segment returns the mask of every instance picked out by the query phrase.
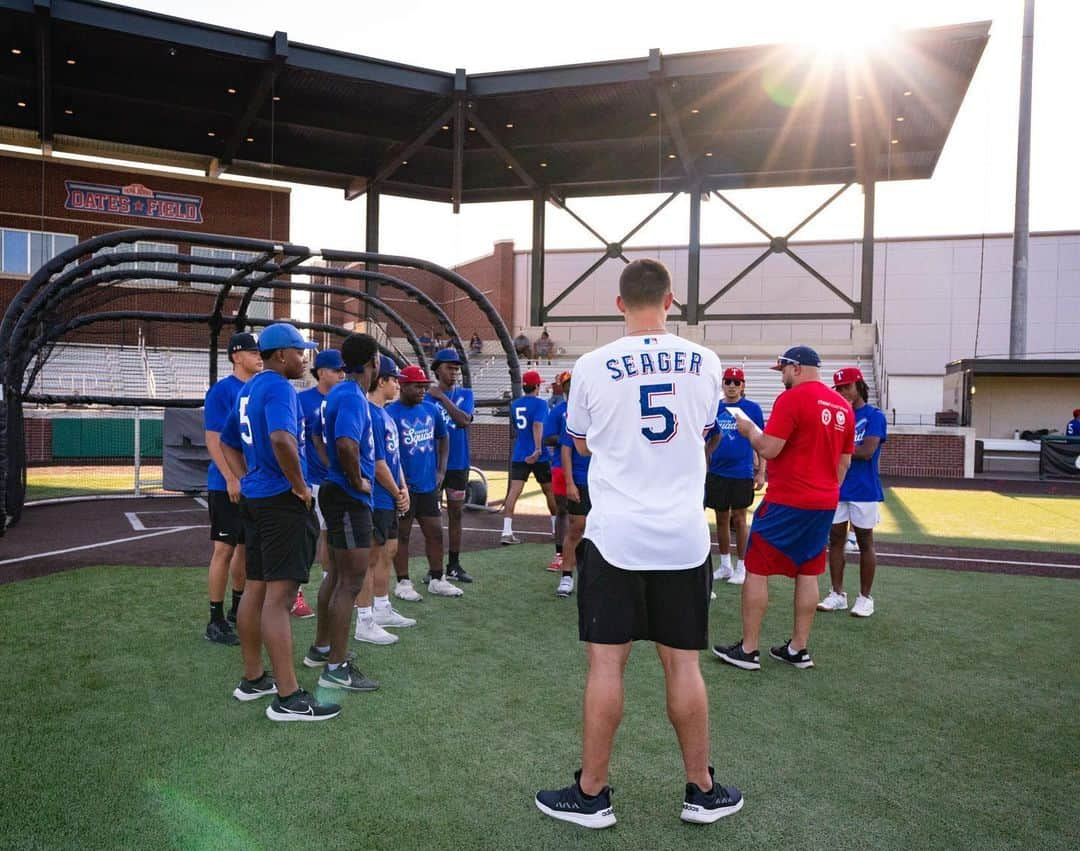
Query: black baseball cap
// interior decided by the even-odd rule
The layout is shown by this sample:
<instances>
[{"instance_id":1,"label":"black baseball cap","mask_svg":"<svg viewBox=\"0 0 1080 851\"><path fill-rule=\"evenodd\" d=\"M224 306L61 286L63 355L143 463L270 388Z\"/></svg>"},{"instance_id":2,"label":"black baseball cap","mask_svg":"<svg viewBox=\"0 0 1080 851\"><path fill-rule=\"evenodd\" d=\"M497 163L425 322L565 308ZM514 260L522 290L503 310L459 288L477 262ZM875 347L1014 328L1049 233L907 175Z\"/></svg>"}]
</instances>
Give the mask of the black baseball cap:
<instances>
[{"instance_id":1,"label":"black baseball cap","mask_svg":"<svg viewBox=\"0 0 1080 851\"><path fill-rule=\"evenodd\" d=\"M235 352L244 351L259 352L259 346L256 336L249 332L237 332L231 336L228 345L227 351L230 355Z\"/></svg>"},{"instance_id":2,"label":"black baseball cap","mask_svg":"<svg viewBox=\"0 0 1080 851\"><path fill-rule=\"evenodd\" d=\"M816 351L809 346L801 345L789 348L782 355L778 357L777 362L771 369L780 370L787 365L798 365L819 367L821 363L820 357Z\"/></svg>"}]
</instances>

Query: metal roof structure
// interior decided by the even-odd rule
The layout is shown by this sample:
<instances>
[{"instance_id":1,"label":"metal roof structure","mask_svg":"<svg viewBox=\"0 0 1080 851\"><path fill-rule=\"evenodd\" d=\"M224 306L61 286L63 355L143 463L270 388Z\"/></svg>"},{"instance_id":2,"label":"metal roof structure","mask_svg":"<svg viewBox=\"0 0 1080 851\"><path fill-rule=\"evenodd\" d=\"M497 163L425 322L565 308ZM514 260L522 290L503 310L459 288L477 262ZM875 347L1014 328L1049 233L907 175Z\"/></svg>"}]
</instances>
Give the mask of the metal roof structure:
<instances>
[{"instance_id":1,"label":"metal roof structure","mask_svg":"<svg viewBox=\"0 0 1080 851\"><path fill-rule=\"evenodd\" d=\"M373 187L386 194L453 203L534 199L539 191L555 201L575 196L740 188L857 182L930 177L988 39L989 21L904 32L879 52L868 52L856 65L825 61L810 49L796 46L761 46L672 55L655 50L637 59L480 74L435 71L289 41L285 33L257 35L91 0L0 0L0 141L52 150L130 159L341 188L353 198Z\"/></svg>"}]
</instances>

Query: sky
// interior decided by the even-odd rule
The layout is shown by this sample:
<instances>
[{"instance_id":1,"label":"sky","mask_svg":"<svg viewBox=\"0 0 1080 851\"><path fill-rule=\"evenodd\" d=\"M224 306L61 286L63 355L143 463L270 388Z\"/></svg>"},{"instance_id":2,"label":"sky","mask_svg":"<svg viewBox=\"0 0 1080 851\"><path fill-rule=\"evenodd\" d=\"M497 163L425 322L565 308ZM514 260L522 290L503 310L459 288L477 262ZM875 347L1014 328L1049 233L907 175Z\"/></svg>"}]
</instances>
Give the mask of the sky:
<instances>
[{"instance_id":1,"label":"sky","mask_svg":"<svg viewBox=\"0 0 1080 851\"><path fill-rule=\"evenodd\" d=\"M668 53L794 41L847 46L889 30L991 19L990 40L932 179L878 184L875 229L880 237L1012 231L1023 0L908 0L904 4L865 0L772 0L757 2L667 0L619 15L611 3L559 0L530 4L474 0L458 4L423 0L393 4L311 0L126 0L126 5L267 35L283 29L291 40L444 71L462 67L472 73L645 56L655 46ZM1033 231L1080 228L1080 178L1072 157L1080 131L1078 112L1080 1L1036 0L1030 223ZM464 205L457 216L448 205L382 196L380 250L421 257L449 265L489 253L494 242L511 238L520 250L531 246L530 205L525 202ZM340 191L295 185L292 192L291 241L312 246L363 250L364 201L345 202ZM733 191L729 197L774 232L787 230L834 191L829 186ZM574 199L570 205L609 239L619 238L661 201L661 196L632 196L615 199ZM802 239L855 238L861 233L862 194L851 190L799 234ZM686 244L688 202L682 196L641 231L628 245ZM719 202L703 205L702 242L760 241L760 236ZM570 217L548 205L547 248L595 247L599 243Z\"/></svg>"}]
</instances>

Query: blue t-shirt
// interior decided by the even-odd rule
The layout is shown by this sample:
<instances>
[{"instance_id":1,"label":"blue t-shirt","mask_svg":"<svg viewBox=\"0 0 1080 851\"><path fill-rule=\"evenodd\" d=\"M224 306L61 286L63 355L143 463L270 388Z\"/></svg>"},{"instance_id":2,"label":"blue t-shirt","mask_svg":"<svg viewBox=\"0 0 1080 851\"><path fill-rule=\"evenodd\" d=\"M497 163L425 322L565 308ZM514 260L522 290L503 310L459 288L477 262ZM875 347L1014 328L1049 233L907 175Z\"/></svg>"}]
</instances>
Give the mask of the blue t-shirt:
<instances>
[{"instance_id":1,"label":"blue t-shirt","mask_svg":"<svg viewBox=\"0 0 1080 851\"><path fill-rule=\"evenodd\" d=\"M384 410L375 405L371 405L370 410L374 443L375 459L385 462L395 482L400 482L401 467L397 427L394 419L386 414ZM390 492L377 482L374 486L373 505L374 509L396 509L396 503Z\"/></svg>"},{"instance_id":2,"label":"blue t-shirt","mask_svg":"<svg viewBox=\"0 0 1080 851\"><path fill-rule=\"evenodd\" d=\"M549 455L552 468L561 468L561 454L558 442L554 447L548 446L548 439L553 437L561 440L566 430L567 405L565 401L561 401L550 410L545 420L542 436L544 442L545 450Z\"/></svg>"},{"instance_id":3,"label":"blue t-shirt","mask_svg":"<svg viewBox=\"0 0 1080 851\"><path fill-rule=\"evenodd\" d=\"M749 440L738 433L735 416L729 412L728 407L739 408L757 424L759 428L765 429L762 408L757 404L745 398L732 404L721 402L718 408L715 424L706 437L707 440L719 433L721 439L709 459L708 472L713 475L735 479L752 479L754 451Z\"/></svg>"},{"instance_id":4,"label":"blue t-shirt","mask_svg":"<svg viewBox=\"0 0 1080 851\"><path fill-rule=\"evenodd\" d=\"M1080 418L1077 418L1070 421L1066 426L1065 435L1068 437L1080 437Z\"/></svg>"},{"instance_id":5,"label":"blue t-shirt","mask_svg":"<svg viewBox=\"0 0 1080 851\"><path fill-rule=\"evenodd\" d=\"M345 473L337 446L337 439L348 438L357 443L359 450L359 463L361 475L370 482L374 482L375 448L369 402L357 383L351 379L339 383L328 393L321 409L321 429L330 463L326 480L339 486L354 499L372 507L372 494L359 492L352 487Z\"/></svg>"},{"instance_id":6,"label":"blue t-shirt","mask_svg":"<svg viewBox=\"0 0 1080 851\"><path fill-rule=\"evenodd\" d=\"M846 502L882 502L884 497L878 469L880 452L887 439L887 422L883 413L868 403L855 410L855 447L860 446L867 437L875 436L880 438L880 443L870 459L852 459L849 470L840 488L839 500Z\"/></svg>"},{"instance_id":7,"label":"blue t-shirt","mask_svg":"<svg viewBox=\"0 0 1080 851\"><path fill-rule=\"evenodd\" d=\"M204 405L204 430L222 433L225 429L230 415L234 409L237 397L245 383L234 375L230 375L214 384L206 394ZM227 491L227 484L223 475L211 458L207 475L207 490L212 491Z\"/></svg>"},{"instance_id":8,"label":"blue t-shirt","mask_svg":"<svg viewBox=\"0 0 1080 851\"><path fill-rule=\"evenodd\" d=\"M286 379L272 370L263 370L242 386L233 412L222 434L222 439L226 444L243 452L248 471L241 481L241 493L248 498L263 498L278 495L290 490L292 486L281 470L273 451L270 436L274 431L285 431L293 435L298 448L301 471L306 478L305 450L302 416L296 391Z\"/></svg>"},{"instance_id":9,"label":"blue t-shirt","mask_svg":"<svg viewBox=\"0 0 1080 851\"><path fill-rule=\"evenodd\" d=\"M588 486L588 472L591 459L591 456L580 455L577 450L572 437L564 429L560 439L560 446L567 446L571 447L572 465L571 477L575 485L582 486Z\"/></svg>"},{"instance_id":10,"label":"blue t-shirt","mask_svg":"<svg viewBox=\"0 0 1080 851\"><path fill-rule=\"evenodd\" d=\"M307 467L307 481L309 485L316 486L321 484L327 475L327 469L323 464L312 439L313 428L319 419L319 413L321 405L325 397L316 386L303 391L298 394L300 404L303 417L303 424L305 439L305 456Z\"/></svg>"},{"instance_id":11,"label":"blue t-shirt","mask_svg":"<svg viewBox=\"0 0 1080 851\"><path fill-rule=\"evenodd\" d=\"M437 441L448 435L444 419L430 402L422 401L416 405L409 407L399 400L392 403L384 409L385 414L394 420L400 440L401 465L410 490L420 494L435 491L437 471Z\"/></svg>"},{"instance_id":12,"label":"blue t-shirt","mask_svg":"<svg viewBox=\"0 0 1080 851\"><path fill-rule=\"evenodd\" d=\"M536 396L523 396L513 401L510 406L510 416L515 432L515 440L512 457L512 462L524 462L526 458L534 453L536 449L533 432L533 424L538 421L543 425L548 413L548 406L544 400ZM545 453L541 452L537 462L544 462L550 460Z\"/></svg>"},{"instance_id":13,"label":"blue t-shirt","mask_svg":"<svg viewBox=\"0 0 1080 851\"><path fill-rule=\"evenodd\" d=\"M449 413L443 405L428 394L424 400L434 406L440 414L449 434L449 452L447 470L468 470L470 465L469 429L457 426L450 417ZM452 403L472 418L475 411L474 394L471 389L455 386L446 394Z\"/></svg>"}]
</instances>

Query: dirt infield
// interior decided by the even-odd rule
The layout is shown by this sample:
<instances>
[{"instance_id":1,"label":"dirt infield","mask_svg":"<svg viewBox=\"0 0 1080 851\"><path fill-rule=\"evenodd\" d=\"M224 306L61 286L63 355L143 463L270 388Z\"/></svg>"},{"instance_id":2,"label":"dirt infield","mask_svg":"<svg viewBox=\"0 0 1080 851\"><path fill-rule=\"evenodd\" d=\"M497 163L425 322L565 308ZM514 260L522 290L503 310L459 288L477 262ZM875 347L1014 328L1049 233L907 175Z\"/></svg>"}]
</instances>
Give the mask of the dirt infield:
<instances>
[{"instance_id":1,"label":"dirt infield","mask_svg":"<svg viewBox=\"0 0 1080 851\"><path fill-rule=\"evenodd\" d=\"M0 540L0 584L93 565L195 566L208 562L210 547L207 511L201 500L190 497L107 499L36 506L26 509L20 522ZM878 546L878 559L883 565L1043 576L1080 579L1080 553L907 544L881 542ZM463 552L497 547L502 525L501 514L467 510L464 521ZM527 542L550 543L550 519L545 515L527 514L515 518L515 533ZM422 553L422 538L415 527L411 546L413 553Z\"/></svg>"}]
</instances>

